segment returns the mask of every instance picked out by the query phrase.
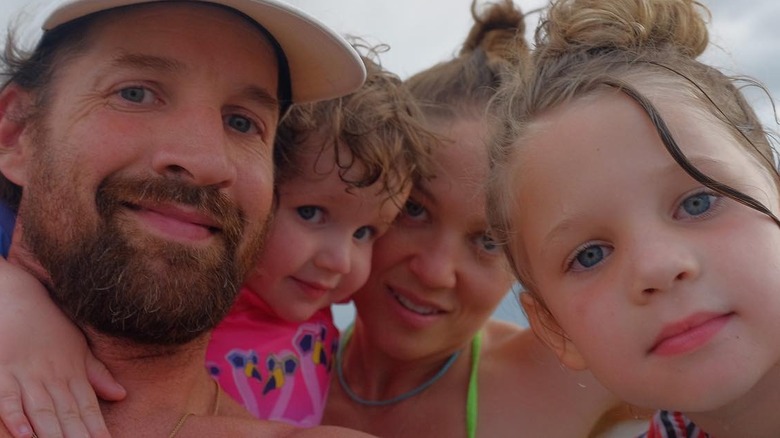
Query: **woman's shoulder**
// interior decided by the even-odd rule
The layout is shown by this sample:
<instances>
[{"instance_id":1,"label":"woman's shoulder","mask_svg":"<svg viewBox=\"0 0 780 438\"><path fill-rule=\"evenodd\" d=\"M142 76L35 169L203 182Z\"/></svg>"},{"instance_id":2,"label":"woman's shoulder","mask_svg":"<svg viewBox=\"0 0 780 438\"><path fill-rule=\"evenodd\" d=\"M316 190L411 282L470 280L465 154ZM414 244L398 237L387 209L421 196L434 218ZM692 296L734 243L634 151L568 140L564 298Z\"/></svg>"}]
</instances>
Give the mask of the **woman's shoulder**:
<instances>
[{"instance_id":1,"label":"woman's shoulder","mask_svg":"<svg viewBox=\"0 0 780 438\"><path fill-rule=\"evenodd\" d=\"M499 363L512 363L515 367L522 363L529 363L538 364L540 360L544 363L558 362L552 351L543 344L531 329L525 328L513 323L504 321L490 319L482 329L482 357L487 356L491 359L495 359Z\"/></svg>"}]
</instances>

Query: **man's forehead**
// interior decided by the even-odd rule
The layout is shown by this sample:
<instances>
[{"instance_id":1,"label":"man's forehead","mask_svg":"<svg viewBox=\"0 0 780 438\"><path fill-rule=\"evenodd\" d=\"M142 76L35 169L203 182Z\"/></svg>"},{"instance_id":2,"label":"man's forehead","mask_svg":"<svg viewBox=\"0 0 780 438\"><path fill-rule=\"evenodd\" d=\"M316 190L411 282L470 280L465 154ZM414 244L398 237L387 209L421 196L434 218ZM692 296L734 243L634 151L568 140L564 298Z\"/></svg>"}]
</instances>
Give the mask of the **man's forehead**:
<instances>
[{"instance_id":1,"label":"man's forehead","mask_svg":"<svg viewBox=\"0 0 780 438\"><path fill-rule=\"evenodd\" d=\"M196 70L209 70L223 79L239 80L242 88L259 91L266 96L263 100L270 101L278 108L279 61L277 52L262 30L253 22L230 8L202 2L158 2L114 9L96 16L87 36L86 54L98 56L101 68L115 67L173 74ZM259 93L253 92L251 97L256 97Z\"/></svg>"},{"instance_id":2,"label":"man's forehead","mask_svg":"<svg viewBox=\"0 0 780 438\"><path fill-rule=\"evenodd\" d=\"M121 8L129 8L151 3L199 5L206 4L231 10L262 31L260 35L270 41L276 52L280 77L280 93L288 101L293 100L298 103L326 99L343 95L358 89L365 77L365 68L356 50L342 37L313 17L281 0L181 0L173 1L151 0L57 0L60 4L44 22L43 29L48 33L61 27L95 15ZM224 29L212 34L222 33Z\"/></svg>"},{"instance_id":3,"label":"man's forehead","mask_svg":"<svg viewBox=\"0 0 780 438\"><path fill-rule=\"evenodd\" d=\"M269 108L277 114L280 108L278 64L275 51L260 32L243 18L224 8L180 2L166 2L111 11L92 18L84 35L86 41L74 55L63 59L57 81L59 90L63 78L83 77L84 86L78 90L102 90L118 81L150 81L162 85L208 83L214 97L219 95L222 99Z\"/></svg>"},{"instance_id":4,"label":"man's forehead","mask_svg":"<svg viewBox=\"0 0 780 438\"><path fill-rule=\"evenodd\" d=\"M87 47L107 50L106 56L112 58L117 63L131 64L152 69L182 70L188 66L184 60L188 55L199 54L204 56L190 58L202 61L210 56L223 55L230 63L222 66L210 65L228 74L240 67L259 68L264 71L278 72L278 56L270 41L255 23L229 8L200 2L159 2L150 4L136 5L108 11L97 16L87 35Z\"/></svg>"}]
</instances>

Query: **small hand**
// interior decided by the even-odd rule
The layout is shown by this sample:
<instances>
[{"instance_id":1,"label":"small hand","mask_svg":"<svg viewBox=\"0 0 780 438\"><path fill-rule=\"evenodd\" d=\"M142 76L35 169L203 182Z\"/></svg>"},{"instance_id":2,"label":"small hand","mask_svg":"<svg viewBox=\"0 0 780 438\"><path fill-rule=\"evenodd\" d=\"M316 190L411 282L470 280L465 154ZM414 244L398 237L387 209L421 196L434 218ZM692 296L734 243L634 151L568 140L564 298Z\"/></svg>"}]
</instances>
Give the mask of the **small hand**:
<instances>
[{"instance_id":1,"label":"small hand","mask_svg":"<svg viewBox=\"0 0 780 438\"><path fill-rule=\"evenodd\" d=\"M41 284L25 271L4 261L0 261L0 348L0 418L14 438L31 437L34 430L38 437L110 437L98 404L98 396L106 400L120 400L125 397L125 390L113 378L105 366L92 355L81 332L54 304Z\"/></svg>"}]
</instances>

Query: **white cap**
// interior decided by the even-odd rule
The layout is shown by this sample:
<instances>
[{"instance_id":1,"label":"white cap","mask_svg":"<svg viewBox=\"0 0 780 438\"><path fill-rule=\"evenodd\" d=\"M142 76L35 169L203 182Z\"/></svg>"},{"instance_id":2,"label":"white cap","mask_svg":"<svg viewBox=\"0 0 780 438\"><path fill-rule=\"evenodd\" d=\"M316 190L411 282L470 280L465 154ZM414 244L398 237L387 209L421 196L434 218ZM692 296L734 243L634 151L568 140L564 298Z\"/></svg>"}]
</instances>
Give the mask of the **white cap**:
<instances>
[{"instance_id":1,"label":"white cap","mask_svg":"<svg viewBox=\"0 0 780 438\"><path fill-rule=\"evenodd\" d=\"M298 103L329 99L348 94L358 89L364 82L366 75L365 67L358 54L342 37L316 19L295 7L276 0L189 0L218 4L237 10L255 21L269 32L278 43L287 58L290 74L293 102ZM117 7L166 0L71 0L65 2L52 12L43 24L43 30L50 30L60 25L93 13Z\"/></svg>"}]
</instances>

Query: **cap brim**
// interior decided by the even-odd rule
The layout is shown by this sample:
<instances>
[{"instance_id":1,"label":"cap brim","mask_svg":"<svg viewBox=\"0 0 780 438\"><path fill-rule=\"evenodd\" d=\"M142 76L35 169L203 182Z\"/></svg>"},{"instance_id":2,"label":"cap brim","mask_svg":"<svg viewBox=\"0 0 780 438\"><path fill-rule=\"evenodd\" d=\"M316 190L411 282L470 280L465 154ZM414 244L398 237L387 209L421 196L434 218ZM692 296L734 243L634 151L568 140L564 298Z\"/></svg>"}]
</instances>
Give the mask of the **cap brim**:
<instances>
[{"instance_id":1,"label":"cap brim","mask_svg":"<svg viewBox=\"0 0 780 438\"><path fill-rule=\"evenodd\" d=\"M290 71L293 102L298 103L329 99L345 95L357 90L364 82L366 75L365 67L358 54L347 41L313 17L294 7L276 0L189 0L218 4L232 8L250 17L267 30L277 41L286 55ZM46 20L43 25L43 30L49 30L67 22L97 12L123 6L161 1L166 0L76 0L67 2L56 9Z\"/></svg>"}]
</instances>

